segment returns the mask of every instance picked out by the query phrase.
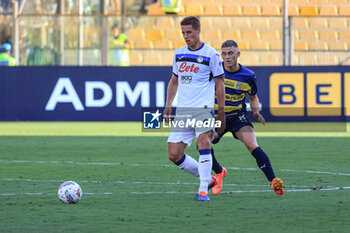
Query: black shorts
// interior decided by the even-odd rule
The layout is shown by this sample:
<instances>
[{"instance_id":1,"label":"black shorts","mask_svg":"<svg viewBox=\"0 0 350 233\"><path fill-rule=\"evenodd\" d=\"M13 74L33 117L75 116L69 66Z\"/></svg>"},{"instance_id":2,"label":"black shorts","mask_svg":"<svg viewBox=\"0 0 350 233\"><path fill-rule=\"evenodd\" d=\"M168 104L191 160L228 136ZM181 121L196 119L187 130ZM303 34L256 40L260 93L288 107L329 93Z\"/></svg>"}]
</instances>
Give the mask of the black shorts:
<instances>
[{"instance_id":1,"label":"black shorts","mask_svg":"<svg viewBox=\"0 0 350 233\"><path fill-rule=\"evenodd\" d=\"M237 139L238 139L235 134L235 132L245 126L250 126L253 128L254 128L248 117L246 112L241 112L236 115L226 118L226 127L223 133L218 133L219 137L219 139L225 134L228 132L231 132L233 136Z\"/></svg>"}]
</instances>

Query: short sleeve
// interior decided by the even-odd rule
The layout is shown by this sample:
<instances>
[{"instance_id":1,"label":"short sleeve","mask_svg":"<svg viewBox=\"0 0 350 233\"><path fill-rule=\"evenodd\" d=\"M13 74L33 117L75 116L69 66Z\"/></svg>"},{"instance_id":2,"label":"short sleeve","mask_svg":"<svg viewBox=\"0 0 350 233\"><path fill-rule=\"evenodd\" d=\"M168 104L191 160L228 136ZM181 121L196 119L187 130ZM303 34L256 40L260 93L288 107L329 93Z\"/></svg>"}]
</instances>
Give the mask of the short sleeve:
<instances>
[{"instance_id":1,"label":"short sleeve","mask_svg":"<svg viewBox=\"0 0 350 233\"><path fill-rule=\"evenodd\" d=\"M176 61L176 53L173 58L173 68L172 72L174 76L178 77L178 69Z\"/></svg>"},{"instance_id":2,"label":"short sleeve","mask_svg":"<svg viewBox=\"0 0 350 233\"><path fill-rule=\"evenodd\" d=\"M211 58L210 61L210 68L214 78L219 78L224 76L224 73L222 64L220 56L216 51Z\"/></svg>"},{"instance_id":3,"label":"short sleeve","mask_svg":"<svg viewBox=\"0 0 350 233\"><path fill-rule=\"evenodd\" d=\"M250 84L251 90L249 94L250 95L256 95L257 93L256 77L255 73L251 80Z\"/></svg>"}]
</instances>

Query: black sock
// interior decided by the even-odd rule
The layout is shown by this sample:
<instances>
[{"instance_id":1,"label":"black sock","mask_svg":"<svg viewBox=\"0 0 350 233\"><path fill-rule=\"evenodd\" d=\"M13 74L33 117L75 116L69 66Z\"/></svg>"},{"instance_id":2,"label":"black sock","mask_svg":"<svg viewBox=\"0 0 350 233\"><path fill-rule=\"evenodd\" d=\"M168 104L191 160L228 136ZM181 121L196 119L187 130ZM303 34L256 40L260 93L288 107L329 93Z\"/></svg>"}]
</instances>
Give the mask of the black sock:
<instances>
[{"instance_id":1,"label":"black sock","mask_svg":"<svg viewBox=\"0 0 350 233\"><path fill-rule=\"evenodd\" d=\"M212 170L217 174L221 173L222 172L222 168L216 159L214 155L214 151L212 147L211 149L212 161Z\"/></svg>"},{"instance_id":2,"label":"black sock","mask_svg":"<svg viewBox=\"0 0 350 233\"><path fill-rule=\"evenodd\" d=\"M253 155L256 160L258 166L264 173L267 179L271 182L275 177L274 171L273 170L269 159L265 152L259 147L258 147L254 149L251 154Z\"/></svg>"}]
</instances>

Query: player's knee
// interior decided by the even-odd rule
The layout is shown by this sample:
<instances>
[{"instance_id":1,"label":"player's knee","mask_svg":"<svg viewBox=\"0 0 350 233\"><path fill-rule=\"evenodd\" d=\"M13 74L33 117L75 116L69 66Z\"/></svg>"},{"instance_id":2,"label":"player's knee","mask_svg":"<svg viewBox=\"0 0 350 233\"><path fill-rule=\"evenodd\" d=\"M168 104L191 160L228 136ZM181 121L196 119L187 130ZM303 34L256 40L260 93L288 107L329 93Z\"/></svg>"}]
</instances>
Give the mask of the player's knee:
<instances>
[{"instance_id":1,"label":"player's knee","mask_svg":"<svg viewBox=\"0 0 350 233\"><path fill-rule=\"evenodd\" d=\"M197 148L198 150L202 149L206 149L211 148L211 142L208 140L201 140L197 142Z\"/></svg>"},{"instance_id":2,"label":"player's knee","mask_svg":"<svg viewBox=\"0 0 350 233\"><path fill-rule=\"evenodd\" d=\"M175 163L176 162L180 160L180 157L176 155L172 154L168 154L168 156L169 160Z\"/></svg>"},{"instance_id":3,"label":"player's knee","mask_svg":"<svg viewBox=\"0 0 350 233\"><path fill-rule=\"evenodd\" d=\"M247 148L250 153L256 149L258 146L259 148L259 145L255 143L245 143L246 148Z\"/></svg>"},{"instance_id":4,"label":"player's knee","mask_svg":"<svg viewBox=\"0 0 350 233\"><path fill-rule=\"evenodd\" d=\"M184 151L186 147L186 144L180 143L175 143L177 144L172 143L168 143L168 157L170 161L175 162L179 161L182 157L184 155Z\"/></svg>"},{"instance_id":5,"label":"player's knee","mask_svg":"<svg viewBox=\"0 0 350 233\"><path fill-rule=\"evenodd\" d=\"M173 162L176 162L180 160L183 154L181 155L178 153L170 152L169 150L168 155L168 159Z\"/></svg>"}]
</instances>

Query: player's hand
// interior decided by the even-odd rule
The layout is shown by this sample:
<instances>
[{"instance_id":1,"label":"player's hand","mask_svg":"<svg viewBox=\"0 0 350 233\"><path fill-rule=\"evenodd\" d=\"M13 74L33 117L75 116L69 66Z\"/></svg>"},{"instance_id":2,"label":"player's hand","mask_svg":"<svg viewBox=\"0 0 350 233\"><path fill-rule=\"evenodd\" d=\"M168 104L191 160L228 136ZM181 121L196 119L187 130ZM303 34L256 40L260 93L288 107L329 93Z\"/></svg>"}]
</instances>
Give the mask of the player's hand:
<instances>
[{"instance_id":1,"label":"player's hand","mask_svg":"<svg viewBox=\"0 0 350 233\"><path fill-rule=\"evenodd\" d=\"M265 120L263 116L258 112L253 112L253 116L261 123L264 125L265 125Z\"/></svg>"},{"instance_id":2,"label":"player's hand","mask_svg":"<svg viewBox=\"0 0 350 233\"><path fill-rule=\"evenodd\" d=\"M168 121L169 123L171 112L172 112L172 108L170 107L165 107L163 112L163 116L167 123Z\"/></svg>"},{"instance_id":3,"label":"player's hand","mask_svg":"<svg viewBox=\"0 0 350 233\"><path fill-rule=\"evenodd\" d=\"M223 113L218 113L218 115L216 119L217 120L221 121L221 125L220 129L219 127L217 131L220 133L224 132L224 131L226 127L226 123L225 114Z\"/></svg>"}]
</instances>

